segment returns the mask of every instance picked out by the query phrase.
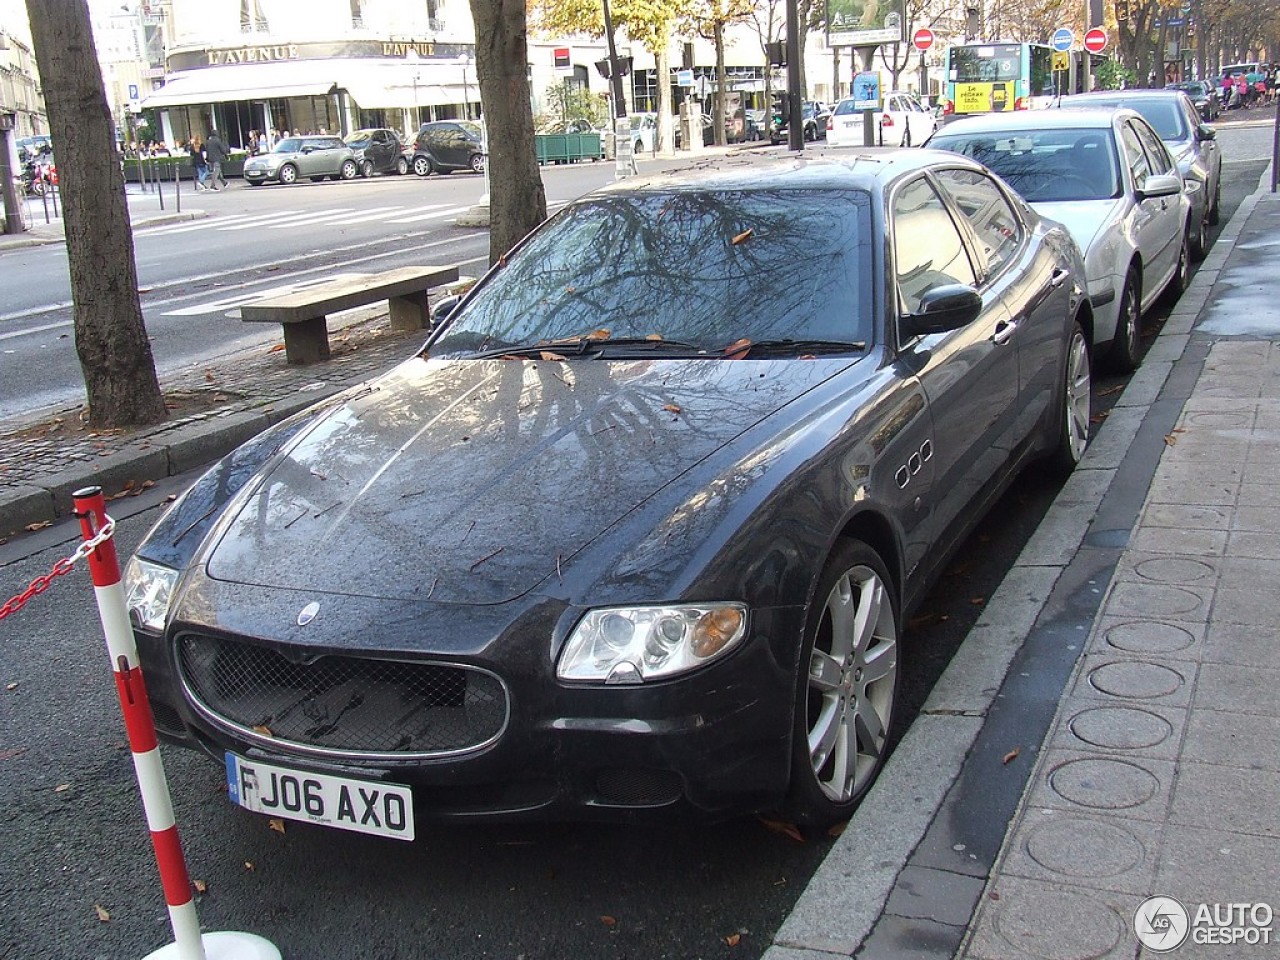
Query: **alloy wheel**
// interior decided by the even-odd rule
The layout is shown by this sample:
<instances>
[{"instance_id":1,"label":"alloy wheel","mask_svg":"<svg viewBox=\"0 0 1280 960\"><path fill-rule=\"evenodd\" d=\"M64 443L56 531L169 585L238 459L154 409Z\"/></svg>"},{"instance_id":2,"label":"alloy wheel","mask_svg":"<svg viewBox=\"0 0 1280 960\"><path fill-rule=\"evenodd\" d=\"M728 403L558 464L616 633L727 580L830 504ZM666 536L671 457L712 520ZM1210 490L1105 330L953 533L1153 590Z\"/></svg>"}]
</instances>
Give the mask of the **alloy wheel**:
<instances>
[{"instance_id":1,"label":"alloy wheel","mask_svg":"<svg viewBox=\"0 0 1280 960\"><path fill-rule=\"evenodd\" d=\"M895 700L898 651L897 627L888 590L878 574L867 565L855 565L837 578L827 598L810 657L807 704L807 737L810 765L820 790L831 803L847 803L867 788L882 763Z\"/></svg>"},{"instance_id":2,"label":"alloy wheel","mask_svg":"<svg viewBox=\"0 0 1280 960\"><path fill-rule=\"evenodd\" d=\"M1090 361L1083 331L1077 326L1074 332L1068 349L1064 404L1064 452L1072 464L1079 462L1089 441L1091 409L1091 374Z\"/></svg>"}]
</instances>

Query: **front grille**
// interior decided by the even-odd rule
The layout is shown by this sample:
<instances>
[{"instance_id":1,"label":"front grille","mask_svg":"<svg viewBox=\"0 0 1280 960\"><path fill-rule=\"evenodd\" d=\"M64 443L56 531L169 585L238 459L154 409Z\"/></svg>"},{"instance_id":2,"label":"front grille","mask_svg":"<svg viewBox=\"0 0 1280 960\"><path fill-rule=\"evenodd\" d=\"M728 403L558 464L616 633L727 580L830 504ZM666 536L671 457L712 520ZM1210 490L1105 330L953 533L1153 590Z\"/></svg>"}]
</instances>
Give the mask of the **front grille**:
<instances>
[{"instance_id":1,"label":"front grille","mask_svg":"<svg viewBox=\"0 0 1280 960\"><path fill-rule=\"evenodd\" d=\"M478 747L497 738L507 722L506 690L496 676L474 668L434 663L328 655L306 662L295 662L274 650L237 640L185 633L176 640L179 672L195 704L213 719L233 727L246 738L272 744L288 744L307 752L391 759L450 754Z\"/></svg>"}]
</instances>

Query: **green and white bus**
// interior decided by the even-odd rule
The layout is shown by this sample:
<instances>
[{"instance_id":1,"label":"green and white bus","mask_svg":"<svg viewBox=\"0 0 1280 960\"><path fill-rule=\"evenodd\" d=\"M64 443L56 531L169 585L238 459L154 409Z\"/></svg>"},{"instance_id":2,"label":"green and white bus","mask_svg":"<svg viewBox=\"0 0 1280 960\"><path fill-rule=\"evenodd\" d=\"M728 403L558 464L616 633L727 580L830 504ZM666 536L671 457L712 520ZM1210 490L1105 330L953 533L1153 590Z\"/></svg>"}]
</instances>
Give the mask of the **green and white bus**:
<instances>
[{"instance_id":1,"label":"green and white bus","mask_svg":"<svg viewBox=\"0 0 1280 960\"><path fill-rule=\"evenodd\" d=\"M1048 107L1055 95L1051 48L1047 45L1030 43L966 43L949 45L946 54L946 90L943 114L962 115Z\"/></svg>"}]
</instances>

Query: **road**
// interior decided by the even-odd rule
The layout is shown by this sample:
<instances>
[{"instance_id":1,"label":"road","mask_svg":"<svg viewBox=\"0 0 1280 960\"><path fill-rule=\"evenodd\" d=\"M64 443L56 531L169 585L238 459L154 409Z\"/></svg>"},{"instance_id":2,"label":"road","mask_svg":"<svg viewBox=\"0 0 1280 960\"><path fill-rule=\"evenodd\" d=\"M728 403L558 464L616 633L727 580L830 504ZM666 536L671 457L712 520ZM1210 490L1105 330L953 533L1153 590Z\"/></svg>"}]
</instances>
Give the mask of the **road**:
<instances>
[{"instance_id":1,"label":"road","mask_svg":"<svg viewBox=\"0 0 1280 960\"><path fill-rule=\"evenodd\" d=\"M381 270L406 264L457 263L464 274L484 271L488 261L488 232L453 226L453 219L476 203L483 191L483 177L461 173L423 178L413 176L252 188L238 180L222 192L184 193L183 207L207 211L208 218L136 231L134 243L142 308L158 371L163 374L239 348L279 340L277 326L248 326L239 319L238 306L273 292L330 279L342 273ZM74 347L66 247L60 244L0 252L0 356L5 369L22 369L23 377L0 377L0 418L48 406L78 402L84 394ZM613 179L613 164L593 163L542 168L550 211Z\"/></svg>"},{"instance_id":2,"label":"road","mask_svg":"<svg viewBox=\"0 0 1280 960\"><path fill-rule=\"evenodd\" d=\"M289 823L283 833L227 804L218 766L185 751L164 751L193 878L205 886L198 903L206 929L246 929L272 938L291 960L382 958L643 960L760 956L830 844L821 837L802 844L754 820L719 825L452 827L429 831L411 845ZM0 787L9 820L0 865L0 957L138 957L171 939L86 573L78 569L0 625ZM1031 472L1000 501L912 621L904 703L917 707L1053 498L1057 485ZM11 596L69 551L77 533L65 524L0 547L0 597ZM1230 171L1224 183L1224 224L1263 171L1271 130L1225 127L1221 135ZM136 500L120 501L120 551L126 556L167 497L192 478L175 478ZM1099 381L1099 403L1106 404L1120 380Z\"/></svg>"}]
</instances>

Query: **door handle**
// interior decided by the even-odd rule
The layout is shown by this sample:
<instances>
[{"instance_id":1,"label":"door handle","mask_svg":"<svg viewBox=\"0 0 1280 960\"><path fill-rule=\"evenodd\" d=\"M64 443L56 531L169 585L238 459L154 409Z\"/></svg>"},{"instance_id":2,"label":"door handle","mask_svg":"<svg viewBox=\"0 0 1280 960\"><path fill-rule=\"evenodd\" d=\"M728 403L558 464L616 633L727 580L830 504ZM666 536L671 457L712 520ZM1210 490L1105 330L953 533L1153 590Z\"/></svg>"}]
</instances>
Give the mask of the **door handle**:
<instances>
[{"instance_id":1,"label":"door handle","mask_svg":"<svg viewBox=\"0 0 1280 960\"><path fill-rule=\"evenodd\" d=\"M1054 269L1050 281L1050 287L1057 288L1063 284L1069 276L1069 271L1065 268L1059 267Z\"/></svg>"},{"instance_id":2,"label":"door handle","mask_svg":"<svg viewBox=\"0 0 1280 960\"><path fill-rule=\"evenodd\" d=\"M1009 342L1016 331L1018 325L1016 321L1000 321L996 326L996 330L990 338L992 342L998 345L1003 345Z\"/></svg>"}]
</instances>

